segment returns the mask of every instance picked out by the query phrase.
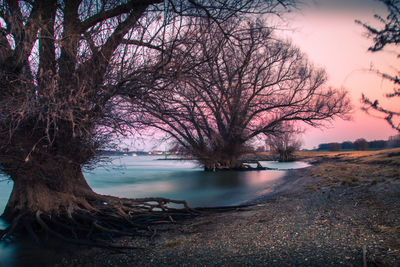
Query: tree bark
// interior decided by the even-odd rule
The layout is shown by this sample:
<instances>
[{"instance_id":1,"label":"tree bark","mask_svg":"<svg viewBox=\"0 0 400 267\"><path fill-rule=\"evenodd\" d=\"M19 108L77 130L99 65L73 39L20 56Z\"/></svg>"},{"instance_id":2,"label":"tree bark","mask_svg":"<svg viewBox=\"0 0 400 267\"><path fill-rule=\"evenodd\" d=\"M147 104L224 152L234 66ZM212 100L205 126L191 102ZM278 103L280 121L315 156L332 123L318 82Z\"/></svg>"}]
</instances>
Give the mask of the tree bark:
<instances>
[{"instance_id":1,"label":"tree bark","mask_svg":"<svg viewBox=\"0 0 400 267\"><path fill-rule=\"evenodd\" d=\"M85 209L89 210L94 209L88 201L96 199L97 195L90 187L87 183L84 177L80 166L69 161L62 162L60 159L48 159L46 162L42 163L39 168L33 164L28 163L15 173L11 177L14 182L13 189L2 217L9 221L22 213L33 214L37 212L61 215L69 215L77 209Z\"/></svg>"},{"instance_id":2,"label":"tree bark","mask_svg":"<svg viewBox=\"0 0 400 267\"><path fill-rule=\"evenodd\" d=\"M204 167L205 172L206 171L227 170L233 170L242 169L243 165L242 164L238 159L241 154L230 153L222 152L218 152L220 153L208 154L213 158L208 158L204 159L199 157L200 161Z\"/></svg>"},{"instance_id":3,"label":"tree bark","mask_svg":"<svg viewBox=\"0 0 400 267\"><path fill-rule=\"evenodd\" d=\"M0 229L0 241L21 237L32 236L36 242L40 242L42 237L52 236L70 242L83 245L119 248L129 248L101 242L109 237L116 235L138 235L138 230L151 231L150 225L171 222L181 219L195 216L199 213L194 212L184 200L173 200L161 198L127 199L97 194L90 188L83 175L80 165L60 156L50 157L46 155L47 159L43 162L37 162L31 163L34 159L29 160L16 172L11 175L14 184L12 192L2 217L10 224L6 229ZM168 207L168 202L177 205L183 205L182 209ZM42 160L45 155L41 155Z\"/></svg>"}]
</instances>

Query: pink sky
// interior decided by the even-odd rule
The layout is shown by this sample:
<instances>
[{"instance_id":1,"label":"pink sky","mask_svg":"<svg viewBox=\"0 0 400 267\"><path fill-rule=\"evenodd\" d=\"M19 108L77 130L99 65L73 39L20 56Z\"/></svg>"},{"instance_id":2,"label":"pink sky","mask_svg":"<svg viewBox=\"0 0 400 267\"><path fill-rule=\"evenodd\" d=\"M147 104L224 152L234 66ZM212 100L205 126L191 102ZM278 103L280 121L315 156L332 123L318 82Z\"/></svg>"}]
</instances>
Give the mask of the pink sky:
<instances>
[{"instance_id":1,"label":"pink sky","mask_svg":"<svg viewBox=\"0 0 400 267\"><path fill-rule=\"evenodd\" d=\"M391 91L393 87L375 74L367 71L371 66L387 73L396 73L395 68L399 69L399 61L391 51L374 53L368 52L368 47L372 45L372 41L365 37L365 31L362 26L355 23L356 19L375 25L374 13L386 15L386 9L384 5L374 0L309 0L306 6L301 7L300 10L285 15L286 25L283 34L302 50L316 66L325 68L328 74L328 85L338 88L344 88L348 90L354 107L354 112L351 121L338 120L326 124L326 128L320 129L308 128L302 137L303 143L303 148L311 149L317 147L319 143L354 141L358 138L364 138L368 140L386 139L390 136L397 134L384 120L372 117L360 110L362 92L373 99L379 99L383 104L385 100L383 95ZM151 141L136 141L127 145L133 148L147 150L154 148L164 149L164 144L158 145L152 138ZM400 105L399 98L395 101L391 100L388 104L397 110Z\"/></svg>"},{"instance_id":2,"label":"pink sky","mask_svg":"<svg viewBox=\"0 0 400 267\"><path fill-rule=\"evenodd\" d=\"M375 74L367 71L371 66L377 69L393 74L399 63L392 51L373 53L366 51L373 42L365 37L365 30L359 25L355 23L355 18L372 24L377 22L372 16L377 13L385 15L386 8L379 2L371 0L315 0L313 5L310 0L309 6L287 16L288 26L293 31L288 31L284 34L292 39L294 44L300 47L308 56L315 66L324 67L329 76L328 84L334 87L345 88L349 91L354 107L353 119L349 121L336 120L324 129L308 129L303 136L303 148L312 148L320 143L350 141L362 137L368 140L385 139L397 133L383 120L372 117L360 110L360 100L362 92L373 99L380 99L380 103L384 101L383 95L391 91L393 87ZM390 106L398 110L400 102L391 100Z\"/></svg>"}]
</instances>

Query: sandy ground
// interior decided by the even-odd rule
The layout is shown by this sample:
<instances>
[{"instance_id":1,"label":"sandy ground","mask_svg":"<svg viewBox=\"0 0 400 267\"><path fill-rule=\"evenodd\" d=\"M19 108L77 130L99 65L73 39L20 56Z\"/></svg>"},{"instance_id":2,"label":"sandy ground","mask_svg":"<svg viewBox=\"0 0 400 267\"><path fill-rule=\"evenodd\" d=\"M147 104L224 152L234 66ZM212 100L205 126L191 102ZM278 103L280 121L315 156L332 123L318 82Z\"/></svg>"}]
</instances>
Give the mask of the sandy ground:
<instances>
[{"instance_id":1,"label":"sandy ground","mask_svg":"<svg viewBox=\"0 0 400 267\"><path fill-rule=\"evenodd\" d=\"M252 201L250 206L228 211L208 211L193 219L157 227L154 236L126 238L115 241L120 243L139 246L144 249L119 251L94 248L85 248L69 251L55 266L288 266L296 266L300 265L313 266L349 265L360 266L400 266L400 176L396 176L399 168L396 162L380 161L375 159L366 161L361 157L352 158L334 157L312 159L319 164L308 168L290 171L274 193ZM377 169L381 172L372 172Z\"/></svg>"}]
</instances>

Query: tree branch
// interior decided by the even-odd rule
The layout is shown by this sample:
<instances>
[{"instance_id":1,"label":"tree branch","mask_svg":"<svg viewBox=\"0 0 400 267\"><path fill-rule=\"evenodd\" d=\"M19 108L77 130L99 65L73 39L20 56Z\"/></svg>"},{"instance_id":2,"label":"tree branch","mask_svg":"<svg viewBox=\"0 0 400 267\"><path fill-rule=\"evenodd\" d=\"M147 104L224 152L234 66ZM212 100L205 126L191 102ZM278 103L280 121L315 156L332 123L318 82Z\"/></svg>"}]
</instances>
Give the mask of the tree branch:
<instances>
[{"instance_id":1,"label":"tree branch","mask_svg":"<svg viewBox=\"0 0 400 267\"><path fill-rule=\"evenodd\" d=\"M137 40L131 40L123 39L121 42L121 44L129 45L133 45L146 47L162 52L164 51L162 47L161 46L157 46L152 44L151 43Z\"/></svg>"},{"instance_id":2,"label":"tree branch","mask_svg":"<svg viewBox=\"0 0 400 267\"><path fill-rule=\"evenodd\" d=\"M144 6L146 9L149 5L161 3L165 0L141 0L139 1L131 0L125 4L120 5L112 9L103 11L85 20L80 23L80 33L84 33L86 30L100 22L104 21L110 18L118 16L124 14L132 12L132 10L138 9L142 10Z\"/></svg>"}]
</instances>

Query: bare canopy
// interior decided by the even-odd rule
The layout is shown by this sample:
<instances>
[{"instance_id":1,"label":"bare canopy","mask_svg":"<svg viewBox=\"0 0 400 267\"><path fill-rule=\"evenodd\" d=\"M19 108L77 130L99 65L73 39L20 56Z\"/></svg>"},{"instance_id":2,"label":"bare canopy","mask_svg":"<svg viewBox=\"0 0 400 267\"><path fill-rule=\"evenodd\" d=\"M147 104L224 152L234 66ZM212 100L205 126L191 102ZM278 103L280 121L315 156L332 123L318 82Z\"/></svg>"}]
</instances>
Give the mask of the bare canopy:
<instances>
[{"instance_id":1,"label":"bare canopy","mask_svg":"<svg viewBox=\"0 0 400 267\"><path fill-rule=\"evenodd\" d=\"M212 21L206 20L196 27L187 31L185 41L171 50L170 61L164 66L159 79L143 86L142 100L137 107L139 111L150 115L140 121L144 124L165 131L201 162L207 171L216 168L241 168L237 158L247 151L246 144L256 137L275 135L282 133L287 122L304 122L313 126L319 126L324 121L339 117L344 117L351 107L345 91L325 87L326 75L325 71L314 67L302 52L288 41L281 40L274 33L273 29L266 27L261 23L244 23L235 19L216 25Z\"/></svg>"},{"instance_id":2,"label":"bare canopy","mask_svg":"<svg viewBox=\"0 0 400 267\"><path fill-rule=\"evenodd\" d=\"M276 156L279 162L285 162L294 161L295 157L294 153L300 150L301 146L301 141L297 138L298 131L291 125L287 125L284 132L280 134L276 135L270 135L267 139L267 143L270 149L270 152Z\"/></svg>"},{"instance_id":3,"label":"bare canopy","mask_svg":"<svg viewBox=\"0 0 400 267\"><path fill-rule=\"evenodd\" d=\"M164 62L163 55L166 47L173 48L187 22L196 17L205 17L219 24L229 18L250 13L272 13L292 2L269 0L251 1L225 0L221 1L201 0L146 0L142 1L126 0L121 1L107 0L19 0L0 0L0 168L15 183L3 216L13 222L7 230L0 232L1 240L25 229L30 233L44 229L49 233L61 233L78 238L97 231L121 232L121 227L136 225L131 220L141 212L151 210L155 203L140 207L142 201L125 200L98 195L89 187L82 173L82 166L91 162L97 155L97 151L108 146L110 138L116 134L123 134L131 128L134 122L124 114L125 103L120 90L127 81L134 82L135 73L144 71L153 72ZM165 200L158 199L159 205L165 210ZM131 96L138 93L131 91Z\"/></svg>"}]
</instances>

